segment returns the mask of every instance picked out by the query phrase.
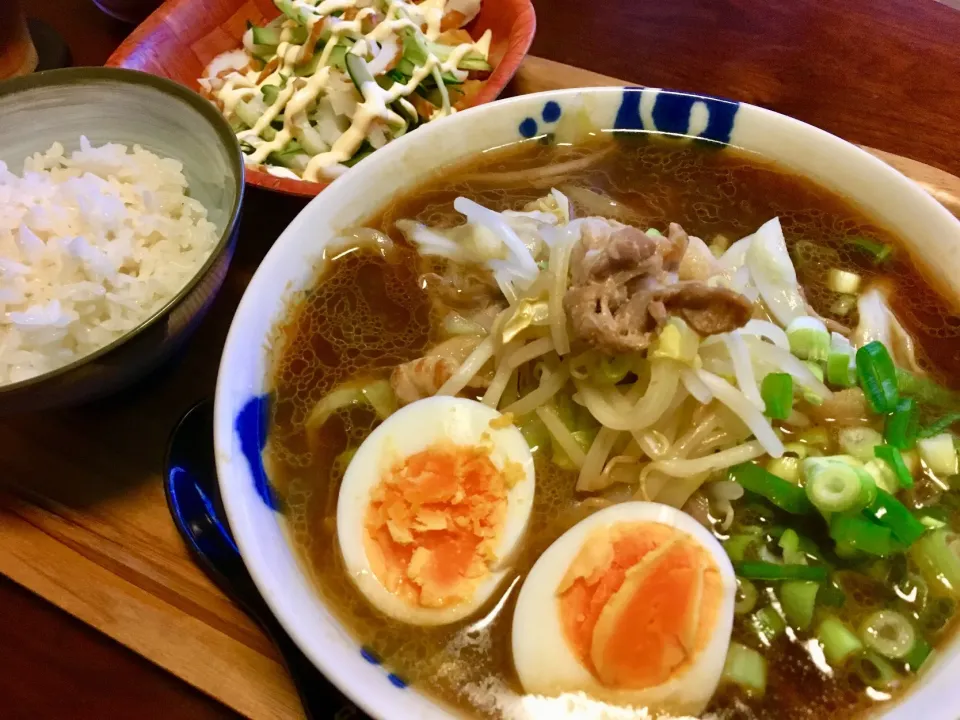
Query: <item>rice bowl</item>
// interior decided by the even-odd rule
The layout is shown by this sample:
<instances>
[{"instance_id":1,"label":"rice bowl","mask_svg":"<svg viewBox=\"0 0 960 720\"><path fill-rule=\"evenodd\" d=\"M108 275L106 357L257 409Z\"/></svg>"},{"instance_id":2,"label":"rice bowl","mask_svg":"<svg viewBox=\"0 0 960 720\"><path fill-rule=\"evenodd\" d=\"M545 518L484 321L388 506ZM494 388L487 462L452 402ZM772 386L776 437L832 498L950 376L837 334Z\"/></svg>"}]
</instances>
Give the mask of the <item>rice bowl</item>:
<instances>
[{"instance_id":1,"label":"rice bowl","mask_svg":"<svg viewBox=\"0 0 960 720\"><path fill-rule=\"evenodd\" d=\"M0 158L6 164L0 194L8 200L0 218L0 237L4 237L2 260L19 274L35 265L22 262L21 251L44 251L44 282L15 285L6 271L0 277L3 311L25 313L12 318L48 334L25 345L4 330L1 351L44 353L16 359L24 363L17 377L0 383L0 414L82 402L114 392L144 375L181 346L203 316L225 277L236 238L243 187L243 164L236 139L221 115L205 99L172 82L143 73L109 68L78 68L40 73L6 82L0 90ZM77 207L34 217L22 223L22 202L37 195L52 207L57 198ZM78 171L61 168L57 147L47 160L33 159L60 142L68 165L78 150L88 175L67 178ZM72 302L51 286L52 268L60 268L59 282L77 285ZM58 166L52 173L69 182L70 190L59 189L37 169L40 162ZM143 163L143 172L105 167L124 152L127 163ZM123 214L111 222L97 214L97 206L116 211L121 197ZM20 232L21 223L28 226L32 235ZM67 329L51 327L66 320ZM58 346L57 334L67 339ZM90 147L80 145L84 135Z\"/></svg>"},{"instance_id":2,"label":"rice bowl","mask_svg":"<svg viewBox=\"0 0 960 720\"><path fill-rule=\"evenodd\" d=\"M23 177L16 175L0 162L0 299L4 312L0 322L0 385L25 380L61 367L113 342L142 323L189 280L216 245L217 234L202 204L187 194L188 187L180 161L160 157L142 148L111 144L94 147L82 136L79 150L67 154L60 143L25 160Z\"/></svg>"}]
</instances>

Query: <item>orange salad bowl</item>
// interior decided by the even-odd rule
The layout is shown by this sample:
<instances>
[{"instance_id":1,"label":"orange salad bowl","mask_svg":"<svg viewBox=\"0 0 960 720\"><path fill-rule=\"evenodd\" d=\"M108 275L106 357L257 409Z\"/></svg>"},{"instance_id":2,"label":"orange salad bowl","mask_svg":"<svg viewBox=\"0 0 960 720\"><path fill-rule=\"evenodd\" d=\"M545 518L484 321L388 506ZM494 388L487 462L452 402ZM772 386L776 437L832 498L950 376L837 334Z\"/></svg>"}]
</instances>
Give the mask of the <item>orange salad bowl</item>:
<instances>
[{"instance_id":1,"label":"orange salad bowl","mask_svg":"<svg viewBox=\"0 0 960 720\"><path fill-rule=\"evenodd\" d=\"M142 23L108 59L106 65L133 69L172 79L194 90L199 90L198 78L213 58L226 51L242 47L242 37L249 23L261 25L280 14L272 0L168 0ZM489 60L494 68L483 87L472 99L472 106L495 100L516 72L530 47L535 31L535 15L531 0L483 0L480 13L466 29L476 39L489 28L493 33ZM251 185L287 194L309 197L315 196L328 184L276 177L264 171L247 167L245 180Z\"/></svg>"}]
</instances>

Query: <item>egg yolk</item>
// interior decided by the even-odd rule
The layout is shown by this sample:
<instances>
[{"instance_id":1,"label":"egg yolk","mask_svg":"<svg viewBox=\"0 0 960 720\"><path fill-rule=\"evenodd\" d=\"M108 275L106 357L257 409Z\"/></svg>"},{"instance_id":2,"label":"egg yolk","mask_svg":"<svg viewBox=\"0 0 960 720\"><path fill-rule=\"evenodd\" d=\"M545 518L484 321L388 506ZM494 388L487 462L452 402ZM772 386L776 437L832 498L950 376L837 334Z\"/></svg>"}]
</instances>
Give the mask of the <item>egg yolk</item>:
<instances>
[{"instance_id":1,"label":"egg yolk","mask_svg":"<svg viewBox=\"0 0 960 720\"><path fill-rule=\"evenodd\" d=\"M505 521L508 491L515 476L510 466L502 472L492 463L487 448L446 444L433 446L392 464L372 492L365 519L364 543L372 571L386 588L413 605L434 608L449 606L470 597L495 560L493 548Z\"/></svg>"},{"instance_id":2,"label":"egg yolk","mask_svg":"<svg viewBox=\"0 0 960 720\"><path fill-rule=\"evenodd\" d=\"M720 573L709 554L691 535L657 522L621 523L595 532L585 542L557 589L560 616L565 638L584 667L605 687L634 690L658 686L691 664L710 639L723 593Z\"/></svg>"}]
</instances>

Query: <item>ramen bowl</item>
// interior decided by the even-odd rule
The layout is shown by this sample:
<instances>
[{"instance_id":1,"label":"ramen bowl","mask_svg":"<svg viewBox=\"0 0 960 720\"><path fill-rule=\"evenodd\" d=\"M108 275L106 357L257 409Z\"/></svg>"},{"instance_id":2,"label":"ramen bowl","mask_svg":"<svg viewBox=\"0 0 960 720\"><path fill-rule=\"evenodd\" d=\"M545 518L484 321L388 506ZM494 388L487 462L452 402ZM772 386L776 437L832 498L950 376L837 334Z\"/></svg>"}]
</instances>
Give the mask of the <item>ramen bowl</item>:
<instances>
[{"instance_id":1,"label":"ramen bowl","mask_svg":"<svg viewBox=\"0 0 960 720\"><path fill-rule=\"evenodd\" d=\"M446 718L453 711L406 684L359 645L325 604L287 538L281 504L260 458L266 443L271 397L272 356L269 343L294 294L311 286L325 247L342 230L362 224L397 195L432 176L440 168L472 157L488 149L536 140L552 132L566 114L587 112L592 125L606 132L667 134L714 146L732 145L755 152L851 201L880 225L909 241L911 254L937 290L952 303L960 296L960 223L917 185L866 152L824 131L764 109L727 100L647 88L596 88L567 90L523 96L475 108L412 134L390 145L334 183L308 205L280 237L259 268L240 303L224 349L216 393L215 424L216 461L225 507L245 562L268 604L306 655L332 681L374 718ZM960 671L960 645L953 642L898 704L883 706L884 718L951 718L955 715L951 677Z\"/></svg>"},{"instance_id":2,"label":"ramen bowl","mask_svg":"<svg viewBox=\"0 0 960 720\"><path fill-rule=\"evenodd\" d=\"M243 192L243 166L239 146L228 124L205 99L175 83L143 73L113 68L77 68L38 73L4 83L0 89L0 111L7 120L0 129L0 158L17 174L29 156L45 152L57 141L69 152L78 149L82 134L96 147L111 142L139 146L158 155L180 161L192 196L204 205L217 235L217 244L186 284L155 312L136 327L109 344L62 367L31 378L0 386L0 414L37 410L53 406L71 405L113 393L153 370L188 338L209 308L224 279L234 249Z\"/></svg>"}]
</instances>

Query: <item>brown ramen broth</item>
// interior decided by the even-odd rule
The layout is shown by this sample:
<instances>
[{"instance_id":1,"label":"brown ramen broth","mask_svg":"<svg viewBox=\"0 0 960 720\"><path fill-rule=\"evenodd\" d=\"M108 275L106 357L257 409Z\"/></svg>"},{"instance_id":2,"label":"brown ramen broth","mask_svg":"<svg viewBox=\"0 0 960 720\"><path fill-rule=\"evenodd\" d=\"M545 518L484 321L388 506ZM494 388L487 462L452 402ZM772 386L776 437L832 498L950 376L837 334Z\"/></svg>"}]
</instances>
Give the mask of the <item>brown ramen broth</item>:
<instances>
[{"instance_id":1,"label":"brown ramen broth","mask_svg":"<svg viewBox=\"0 0 960 720\"><path fill-rule=\"evenodd\" d=\"M548 192L550 186L484 186L470 179L478 173L507 172L538 167L598 151L595 142L574 150L528 141L510 149L488 153L470 164L446 172L394 201L366 225L387 232L399 247L390 262L369 251L346 252L323 267L314 288L296 301L278 344L268 460L272 482L283 499L294 543L327 605L354 637L406 681L472 716L502 718L507 697L523 693L512 665L510 637L513 609L522 578L541 553L563 532L594 511L598 505L575 492L576 472L562 470L537 453L536 497L525 547L511 581L469 620L438 627L407 626L378 613L361 595L345 571L337 543L336 502L349 448L356 448L378 422L371 409L359 406L334 414L318 432L308 433L303 424L315 404L338 385L356 379L386 377L395 365L418 357L441 337L434 302L418 283L418 275L433 268L429 259L421 258L394 227L395 219L412 218L431 226L451 226L463 222L452 201L461 194L495 210L518 209ZM837 195L740 150L712 148L681 141L632 136L601 141L616 146L598 162L564 181L605 193L637 215L639 226L664 228L672 221L706 241L721 233L732 241L750 234L771 217L779 216L808 301L827 318L838 296L825 286L826 269L839 267L859 273L866 284L879 270L847 240L858 235L899 246L892 260L883 266L884 281L894 284L895 311L919 343L919 361L937 380L949 385L960 373L960 324L909 263L901 244ZM752 699L728 686L717 691L706 714L742 718L850 717L875 704L858 680L830 678L818 669L805 648L781 635L765 653L768 661L767 691L762 699ZM881 583L864 581L848 593L856 607L886 606L890 593ZM734 622L734 641L750 633L739 615ZM836 320L854 324L857 310ZM959 520L950 508L953 526Z\"/></svg>"}]
</instances>

